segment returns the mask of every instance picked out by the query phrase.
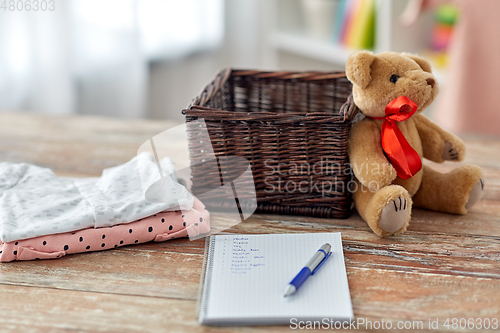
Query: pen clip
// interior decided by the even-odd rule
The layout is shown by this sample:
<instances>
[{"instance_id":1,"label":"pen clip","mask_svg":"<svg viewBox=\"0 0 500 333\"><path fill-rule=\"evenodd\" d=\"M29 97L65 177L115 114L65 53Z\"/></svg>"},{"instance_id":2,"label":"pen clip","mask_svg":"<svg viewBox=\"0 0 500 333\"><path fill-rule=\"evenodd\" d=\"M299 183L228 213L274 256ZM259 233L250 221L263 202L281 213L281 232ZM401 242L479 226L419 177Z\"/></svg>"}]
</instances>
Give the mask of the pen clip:
<instances>
[{"instance_id":1,"label":"pen clip","mask_svg":"<svg viewBox=\"0 0 500 333\"><path fill-rule=\"evenodd\" d=\"M324 264L327 259L331 256L332 252L330 251L318 265L312 272L311 275L314 275L317 270Z\"/></svg>"}]
</instances>

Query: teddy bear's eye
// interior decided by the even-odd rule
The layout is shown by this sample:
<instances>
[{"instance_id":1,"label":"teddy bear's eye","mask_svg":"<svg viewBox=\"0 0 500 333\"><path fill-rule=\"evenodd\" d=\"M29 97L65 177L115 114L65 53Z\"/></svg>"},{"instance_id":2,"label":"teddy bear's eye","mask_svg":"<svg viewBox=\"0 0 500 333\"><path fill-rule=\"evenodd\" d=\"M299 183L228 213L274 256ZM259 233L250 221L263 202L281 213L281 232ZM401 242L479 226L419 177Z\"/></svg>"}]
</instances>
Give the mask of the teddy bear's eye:
<instances>
[{"instance_id":1,"label":"teddy bear's eye","mask_svg":"<svg viewBox=\"0 0 500 333\"><path fill-rule=\"evenodd\" d=\"M395 84L399 78L399 76L394 74L392 76L391 74L390 81Z\"/></svg>"}]
</instances>

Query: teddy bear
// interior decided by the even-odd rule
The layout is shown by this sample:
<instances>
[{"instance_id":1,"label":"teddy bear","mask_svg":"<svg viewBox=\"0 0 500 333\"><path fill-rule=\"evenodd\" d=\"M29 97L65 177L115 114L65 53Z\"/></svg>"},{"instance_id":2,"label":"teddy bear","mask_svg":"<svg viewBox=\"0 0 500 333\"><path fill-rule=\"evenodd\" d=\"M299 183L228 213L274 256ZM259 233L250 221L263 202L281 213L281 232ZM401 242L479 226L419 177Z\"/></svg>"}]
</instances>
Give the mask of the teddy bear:
<instances>
[{"instance_id":1,"label":"teddy bear","mask_svg":"<svg viewBox=\"0 0 500 333\"><path fill-rule=\"evenodd\" d=\"M353 85L352 93L354 103L365 118L352 124L348 140L348 153L354 177L355 184L353 196L355 207L362 218L377 235L384 237L400 234L406 230L409 224L413 207L455 214L466 214L482 197L484 186L481 168L474 165L461 166L444 175L421 163L423 158L439 163L447 160L454 161L462 161L465 154L465 145L458 137L444 130L421 114L434 100L438 93L438 85L432 73L430 64L424 59L412 54L389 52L377 54L367 51L359 51L348 58L346 65L346 76Z\"/></svg>"}]
</instances>

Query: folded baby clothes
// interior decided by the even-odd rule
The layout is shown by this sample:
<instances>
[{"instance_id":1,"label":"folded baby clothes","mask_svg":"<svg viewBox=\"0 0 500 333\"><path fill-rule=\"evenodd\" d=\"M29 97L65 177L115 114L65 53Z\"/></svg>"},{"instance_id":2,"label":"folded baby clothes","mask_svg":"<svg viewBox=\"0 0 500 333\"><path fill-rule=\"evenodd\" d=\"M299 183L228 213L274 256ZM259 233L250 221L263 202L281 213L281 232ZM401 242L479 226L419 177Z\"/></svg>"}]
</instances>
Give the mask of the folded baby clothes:
<instances>
[{"instance_id":1,"label":"folded baby clothes","mask_svg":"<svg viewBox=\"0 0 500 333\"><path fill-rule=\"evenodd\" d=\"M193 196L176 179L172 160L168 158L162 159L158 165L151 153L141 153L125 164L104 170L100 178L69 178L56 176L50 169L24 163L18 164L4 162L0 164L0 240L5 243L36 238L42 236L72 232L89 228L99 228L133 222L164 211L189 211L193 205ZM157 198L153 195L146 199L145 192L156 183L162 194ZM157 173L162 169L161 176ZM104 242L103 249L108 245ZM157 182L161 177L161 183Z\"/></svg>"},{"instance_id":2,"label":"folded baby clothes","mask_svg":"<svg viewBox=\"0 0 500 333\"><path fill-rule=\"evenodd\" d=\"M197 198L193 197L194 201L192 209L188 211L175 211L161 212L134 222L107 227L97 228L87 228L82 230L42 236L16 241L0 243L0 262L5 262L17 260L29 260L58 258L68 254L97 251L109 249L127 245L155 241L159 242L175 238L193 236L210 232L210 216L205 207Z\"/></svg>"}]
</instances>

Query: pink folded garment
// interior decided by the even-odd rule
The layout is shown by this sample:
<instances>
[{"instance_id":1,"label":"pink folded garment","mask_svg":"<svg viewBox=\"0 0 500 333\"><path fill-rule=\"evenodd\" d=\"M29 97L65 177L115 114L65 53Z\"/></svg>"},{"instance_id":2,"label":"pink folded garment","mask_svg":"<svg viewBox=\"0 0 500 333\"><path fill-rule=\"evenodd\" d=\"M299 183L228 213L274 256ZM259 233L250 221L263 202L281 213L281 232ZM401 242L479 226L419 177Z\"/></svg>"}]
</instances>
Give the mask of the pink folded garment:
<instances>
[{"instance_id":1,"label":"pink folded garment","mask_svg":"<svg viewBox=\"0 0 500 333\"><path fill-rule=\"evenodd\" d=\"M109 227L95 228L89 228L77 231L43 236L16 241L0 243L0 262L7 262L17 260L26 260L58 258L68 254L105 250L122 246L153 241L159 242L171 239L208 233L210 229L210 216L204 205L195 197L193 208L187 212L175 211L164 212L129 223Z\"/></svg>"}]
</instances>

